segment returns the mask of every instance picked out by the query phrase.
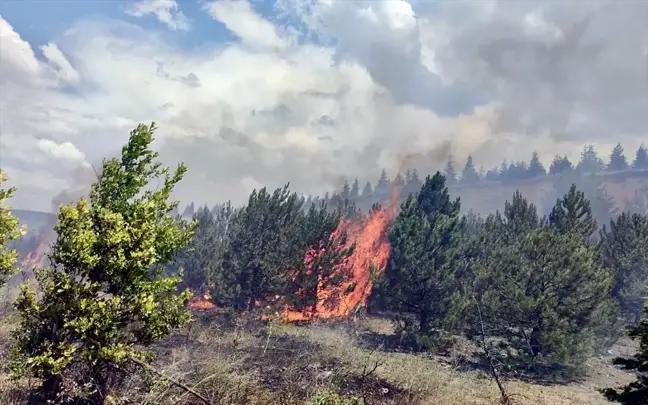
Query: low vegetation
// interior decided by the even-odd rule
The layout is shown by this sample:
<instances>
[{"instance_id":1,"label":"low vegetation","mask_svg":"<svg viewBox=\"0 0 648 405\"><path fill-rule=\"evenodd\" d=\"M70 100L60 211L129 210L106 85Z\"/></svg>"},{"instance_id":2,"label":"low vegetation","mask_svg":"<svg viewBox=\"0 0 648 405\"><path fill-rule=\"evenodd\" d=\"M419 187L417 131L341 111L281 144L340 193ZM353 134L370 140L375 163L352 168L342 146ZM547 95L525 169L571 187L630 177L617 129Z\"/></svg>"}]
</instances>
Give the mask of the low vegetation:
<instances>
[{"instance_id":1,"label":"low vegetation","mask_svg":"<svg viewBox=\"0 0 648 405\"><path fill-rule=\"evenodd\" d=\"M0 399L3 403L116 404L546 404L647 403L647 382L611 365L613 354L628 368L643 371L648 343L648 324L640 316L648 276L648 208L618 214L602 203L595 207L573 183L565 189L565 178L557 183L562 193L546 217L519 192L499 211L484 217L461 213L461 201L451 199L443 174L428 175L397 209L390 200L363 213L349 198L340 199L334 204L310 203L286 187L273 191L255 190L244 207L201 208L190 223L180 216L171 195L187 168L181 163L175 171L162 167L151 147L156 127L141 125L132 131L120 158L105 160L88 198L61 207L47 266L35 270L35 286L22 285L14 309L3 316L0 333L3 361ZM17 224L6 207L0 213L3 248L19 235ZM5 274L16 272L16 251L4 248L0 270ZM211 310L191 314L191 292ZM627 327L640 343L638 348L622 335Z\"/></svg>"}]
</instances>

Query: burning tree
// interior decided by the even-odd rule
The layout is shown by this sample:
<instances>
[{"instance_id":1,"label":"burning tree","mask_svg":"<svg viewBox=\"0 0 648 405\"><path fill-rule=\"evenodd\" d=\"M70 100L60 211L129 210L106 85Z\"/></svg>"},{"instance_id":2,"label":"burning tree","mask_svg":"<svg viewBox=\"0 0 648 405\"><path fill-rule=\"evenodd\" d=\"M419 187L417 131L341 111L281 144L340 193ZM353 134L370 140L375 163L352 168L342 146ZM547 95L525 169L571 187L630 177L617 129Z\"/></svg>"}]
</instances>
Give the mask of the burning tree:
<instances>
[{"instance_id":1,"label":"burning tree","mask_svg":"<svg viewBox=\"0 0 648 405\"><path fill-rule=\"evenodd\" d=\"M16 272L17 252L13 249L7 249L8 242L18 240L24 233L24 229L18 226L18 219L12 215L10 208L6 205L6 200L10 198L14 192L16 188L10 188L6 189L2 188L2 184L7 180L6 174L0 169L0 287L5 284L8 278Z\"/></svg>"},{"instance_id":2,"label":"burning tree","mask_svg":"<svg viewBox=\"0 0 648 405\"><path fill-rule=\"evenodd\" d=\"M182 277L163 277L163 265L171 261L176 252L188 243L195 227L170 214L178 203L169 201L172 190L187 170L181 163L173 174L156 161L157 155L150 148L155 127L140 125L132 131L119 159L104 160L103 169L91 191L89 201L82 199L76 203L60 207L56 228L58 235L49 255L51 267L36 270L40 293L38 298L29 285L23 285L16 306L21 318L21 324L14 336L12 367L13 375L35 377L42 381L40 402L50 399L60 400L66 380L91 389L83 394L99 404L104 402L114 384L118 384L128 364L144 366L152 354L145 348L166 335L174 328L185 324L191 317L185 306L189 293L176 294L177 285ZM162 177L162 187L154 190L146 189L147 185Z\"/></svg>"},{"instance_id":3,"label":"burning tree","mask_svg":"<svg viewBox=\"0 0 648 405\"><path fill-rule=\"evenodd\" d=\"M353 254L354 245L348 242L345 222L341 221L340 212L329 212L324 204L318 208L313 204L303 219L302 243L308 248L304 260L296 269L289 287L287 298L288 303L294 311L313 314L337 307L344 292L344 287L351 277L348 258Z\"/></svg>"}]
</instances>

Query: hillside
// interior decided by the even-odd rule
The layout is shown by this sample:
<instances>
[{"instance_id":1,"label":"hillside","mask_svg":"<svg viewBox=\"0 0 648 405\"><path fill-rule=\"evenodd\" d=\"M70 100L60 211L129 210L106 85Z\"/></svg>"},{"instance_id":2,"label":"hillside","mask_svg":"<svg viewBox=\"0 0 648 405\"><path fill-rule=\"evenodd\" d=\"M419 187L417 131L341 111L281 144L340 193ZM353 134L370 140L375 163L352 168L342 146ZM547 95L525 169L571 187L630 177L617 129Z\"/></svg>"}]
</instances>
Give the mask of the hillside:
<instances>
[{"instance_id":1,"label":"hillside","mask_svg":"<svg viewBox=\"0 0 648 405\"><path fill-rule=\"evenodd\" d=\"M46 227L52 227L56 219L55 215L51 213L36 211L16 209L12 209L12 213L18 218L21 224L26 225L29 233L37 232Z\"/></svg>"}]
</instances>

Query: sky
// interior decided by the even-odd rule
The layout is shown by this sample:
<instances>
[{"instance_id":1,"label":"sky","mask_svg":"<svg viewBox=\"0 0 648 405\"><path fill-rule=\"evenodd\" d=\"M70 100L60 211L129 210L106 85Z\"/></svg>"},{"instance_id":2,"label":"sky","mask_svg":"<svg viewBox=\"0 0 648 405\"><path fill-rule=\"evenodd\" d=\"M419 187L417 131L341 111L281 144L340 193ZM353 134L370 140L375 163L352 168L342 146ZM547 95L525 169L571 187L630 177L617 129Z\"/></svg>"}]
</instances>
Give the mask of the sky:
<instances>
[{"instance_id":1,"label":"sky","mask_svg":"<svg viewBox=\"0 0 648 405\"><path fill-rule=\"evenodd\" d=\"M341 0L214 1L166 0L111 1L9 0L0 3L0 165L18 189L11 203L16 208L50 211L52 199L63 190L80 190L90 182L103 157L115 157L137 123L158 123L154 146L165 164L187 163L189 171L175 193L184 203L244 202L251 190L262 186L279 187L290 181L295 192L317 194L340 187L346 178L375 181L383 167L392 175L413 167L425 174L442 168L450 155L460 168L468 155L487 170L506 160L528 160L535 150L547 166L557 153L577 161L585 143L592 143L604 158L618 141L622 143L630 160L640 144L648 141L648 0L505 1Z\"/></svg>"}]
</instances>

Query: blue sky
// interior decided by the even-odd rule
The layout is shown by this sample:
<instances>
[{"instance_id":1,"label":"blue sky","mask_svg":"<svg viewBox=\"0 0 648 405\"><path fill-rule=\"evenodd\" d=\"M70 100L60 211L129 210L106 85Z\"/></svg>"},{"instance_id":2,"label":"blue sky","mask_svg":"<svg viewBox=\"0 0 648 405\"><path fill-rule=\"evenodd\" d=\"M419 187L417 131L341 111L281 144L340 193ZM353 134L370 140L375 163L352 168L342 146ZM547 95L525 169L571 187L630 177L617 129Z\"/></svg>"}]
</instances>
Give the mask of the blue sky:
<instances>
[{"instance_id":1,"label":"blue sky","mask_svg":"<svg viewBox=\"0 0 648 405\"><path fill-rule=\"evenodd\" d=\"M0 3L0 74L2 114L0 118L0 163L18 189L15 206L45 210L62 189L74 194L86 189L91 166L118 152L130 129L140 122L156 121L160 127L155 145L165 163L188 162L189 174L178 191L180 198L199 202L242 201L253 188L263 185L278 187L289 181L298 192L319 193L338 187L349 176L372 182L385 167L392 176L411 167L426 173L442 167L450 156L461 164L469 154L486 170L506 160L527 159L536 150L547 165L557 153L577 160L585 143L594 143L604 156L620 140L630 154L648 138L648 25L648 1L557 2L540 0L523 2L367 0L190 1L160 0L112 1L11 0Z\"/></svg>"}]
</instances>

